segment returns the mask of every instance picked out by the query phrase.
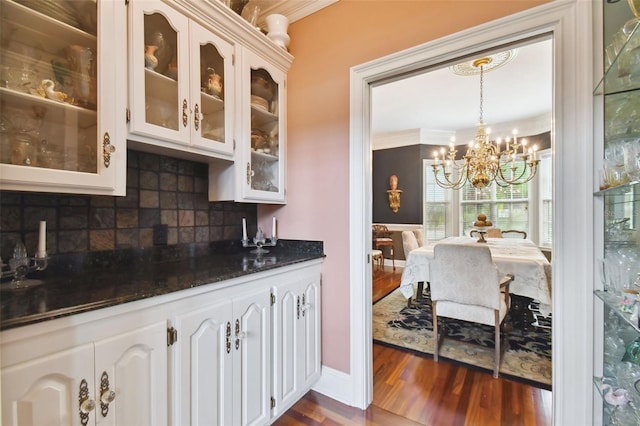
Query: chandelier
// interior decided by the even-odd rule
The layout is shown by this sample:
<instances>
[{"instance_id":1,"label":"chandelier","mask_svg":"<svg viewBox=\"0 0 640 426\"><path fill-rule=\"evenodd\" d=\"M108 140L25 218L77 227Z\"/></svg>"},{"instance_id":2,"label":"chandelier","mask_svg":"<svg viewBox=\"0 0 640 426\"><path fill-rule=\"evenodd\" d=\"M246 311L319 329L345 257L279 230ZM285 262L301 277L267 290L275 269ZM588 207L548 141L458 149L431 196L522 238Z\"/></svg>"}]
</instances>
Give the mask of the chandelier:
<instances>
[{"instance_id":1,"label":"chandelier","mask_svg":"<svg viewBox=\"0 0 640 426\"><path fill-rule=\"evenodd\" d=\"M525 183L531 180L536 174L539 161L537 157L537 146L527 147L526 139L517 139L517 131L513 130L513 139L507 137L502 148L503 141L499 138L492 142L489 137L490 129L486 129L483 120L483 76L485 68L494 69L509 61L513 56L513 50L496 55L480 58L469 63L461 64L454 72L461 74L477 73L478 67L480 76L480 105L479 124L475 138L469 144L465 155L462 160L456 160L457 151L452 140L448 152L443 147L439 151L434 151L434 159L433 170L436 182L441 187L449 189L461 189L468 181L473 187L481 189L487 187L494 181L499 186L503 187Z\"/></svg>"}]
</instances>

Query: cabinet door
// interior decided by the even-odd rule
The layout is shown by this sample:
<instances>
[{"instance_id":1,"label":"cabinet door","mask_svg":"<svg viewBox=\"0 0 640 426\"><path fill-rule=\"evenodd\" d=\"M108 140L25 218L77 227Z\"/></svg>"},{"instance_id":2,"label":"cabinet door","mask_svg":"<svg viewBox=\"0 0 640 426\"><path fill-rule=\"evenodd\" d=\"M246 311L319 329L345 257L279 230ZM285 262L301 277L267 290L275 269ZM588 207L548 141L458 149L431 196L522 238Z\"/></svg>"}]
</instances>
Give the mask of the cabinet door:
<instances>
[{"instance_id":1,"label":"cabinet door","mask_svg":"<svg viewBox=\"0 0 640 426\"><path fill-rule=\"evenodd\" d=\"M302 316L302 300L299 283L295 281L285 284L279 285L273 289L276 300L274 308L273 327L273 339L274 343L273 362L274 367L273 384L275 403L274 416L278 416L288 409L296 400L300 392L300 367L299 348L304 342L303 329L301 320Z\"/></svg>"},{"instance_id":2,"label":"cabinet door","mask_svg":"<svg viewBox=\"0 0 640 426\"><path fill-rule=\"evenodd\" d=\"M320 375L320 288L319 275L306 274L302 277L297 276L288 282L280 282L272 290L276 299L273 321L273 350L274 379L273 386L276 406L273 416L278 416L290 407L316 382Z\"/></svg>"},{"instance_id":3,"label":"cabinet door","mask_svg":"<svg viewBox=\"0 0 640 426\"><path fill-rule=\"evenodd\" d=\"M286 116L285 73L274 67L252 52L244 49L242 68L242 111L243 122L240 134L243 159L241 170L241 195L242 200L265 201L285 203L285 176Z\"/></svg>"},{"instance_id":4,"label":"cabinet door","mask_svg":"<svg viewBox=\"0 0 640 426\"><path fill-rule=\"evenodd\" d=\"M0 4L3 30L0 36L0 61L2 65L0 79L0 189L115 195L124 195L126 179L125 103L126 99L126 56L121 49L126 43L126 32L110 30L126 24L125 2L85 0L70 2L67 8L53 7L47 2L22 2L3 0Z\"/></svg>"},{"instance_id":5,"label":"cabinet door","mask_svg":"<svg viewBox=\"0 0 640 426\"><path fill-rule=\"evenodd\" d=\"M167 379L167 321L160 321L152 325L136 329L95 343L95 361L96 411L96 425L166 425L168 416ZM112 402L109 392L114 392Z\"/></svg>"},{"instance_id":6,"label":"cabinet door","mask_svg":"<svg viewBox=\"0 0 640 426\"><path fill-rule=\"evenodd\" d=\"M167 4L160 1L134 1L129 3L129 32L130 104L131 110L130 132L132 133L185 145L190 144L189 57L189 20Z\"/></svg>"},{"instance_id":7,"label":"cabinet door","mask_svg":"<svg viewBox=\"0 0 640 426\"><path fill-rule=\"evenodd\" d=\"M232 425L232 399L233 395L232 368L233 346L232 325L232 308L230 299L226 299L175 317L174 325L178 332L177 348L174 349L173 368L174 374L173 399L175 410L173 414L173 425Z\"/></svg>"},{"instance_id":8,"label":"cabinet door","mask_svg":"<svg viewBox=\"0 0 640 426\"><path fill-rule=\"evenodd\" d=\"M267 288L241 297L233 298L233 333L234 341L232 350L235 351L233 372L234 376L234 385L239 391L235 395L239 397L234 399L234 414L240 414L241 418L234 418L234 423L242 426L267 424L271 416L270 405L271 398L270 385L271 368L270 359L271 342L270 337L270 292Z\"/></svg>"},{"instance_id":9,"label":"cabinet door","mask_svg":"<svg viewBox=\"0 0 640 426\"><path fill-rule=\"evenodd\" d=\"M4 368L1 373L2 393L2 424L8 426L41 426L66 424L75 426L93 424L96 414L95 410L80 415L79 398L95 401L93 359L94 350L92 344L87 344L20 364Z\"/></svg>"},{"instance_id":10,"label":"cabinet door","mask_svg":"<svg viewBox=\"0 0 640 426\"><path fill-rule=\"evenodd\" d=\"M303 282L302 303L302 319L304 334L302 343L304 347L300 356L302 388L305 393L320 378L321 370L321 335L320 331L321 321L320 277L318 273L317 275Z\"/></svg>"},{"instance_id":11,"label":"cabinet door","mask_svg":"<svg viewBox=\"0 0 640 426\"><path fill-rule=\"evenodd\" d=\"M205 150L229 154L233 154L233 143L234 87L233 63L234 46L194 22L190 22L190 35L191 39L190 58L191 103L190 107L193 111L191 126L193 145Z\"/></svg>"}]
</instances>

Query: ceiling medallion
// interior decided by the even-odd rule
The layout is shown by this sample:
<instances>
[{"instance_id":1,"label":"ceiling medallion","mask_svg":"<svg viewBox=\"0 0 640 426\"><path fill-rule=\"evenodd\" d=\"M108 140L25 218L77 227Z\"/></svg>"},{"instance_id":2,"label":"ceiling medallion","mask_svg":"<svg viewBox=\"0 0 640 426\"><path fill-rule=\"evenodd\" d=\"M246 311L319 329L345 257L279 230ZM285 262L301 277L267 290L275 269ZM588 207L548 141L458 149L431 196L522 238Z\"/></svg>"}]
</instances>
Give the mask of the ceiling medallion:
<instances>
[{"instance_id":1,"label":"ceiling medallion","mask_svg":"<svg viewBox=\"0 0 640 426\"><path fill-rule=\"evenodd\" d=\"M453 65L449 67L450 71L456 75L467 76L471 76L479 74L482 66L484 73L498 68L506 64L517 56L517 49L512 49L507 51L485 56L481 58L476 59Z\"/></svg>"}]
</instances>

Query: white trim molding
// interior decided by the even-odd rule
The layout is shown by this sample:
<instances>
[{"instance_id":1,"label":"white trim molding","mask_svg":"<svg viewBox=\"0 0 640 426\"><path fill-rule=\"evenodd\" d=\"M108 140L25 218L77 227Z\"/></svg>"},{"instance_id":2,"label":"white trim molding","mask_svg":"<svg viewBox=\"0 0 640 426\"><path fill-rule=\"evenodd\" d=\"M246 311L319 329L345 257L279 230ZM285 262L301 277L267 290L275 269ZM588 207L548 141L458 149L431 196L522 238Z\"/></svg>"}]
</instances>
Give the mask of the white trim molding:
<instances>
[{"instance_id":1,"label":"white trim molding","mask_svg":"<svg viewBox=\"0 0 640 426\"><path fill-rule=\"evenodd\" d=\"M370 250L371 208L371 84L395 77L486 50L538 37L551 36L553 41L554 91L551 135L554 160L554 235L553 258L553 423L559 425L592 425L592 411L584 408L592 405L593 340L592 331L593 302L592 289L592 271L584 266L593 259L593 242L591 238L593 224L592 79L592 3L576 0L558 0L351 68L350 175L350 254L350 305L351 322L350 399L342 402L364 409L372 402L371 269L366 260Z\"/></svg>"}]
</instances>

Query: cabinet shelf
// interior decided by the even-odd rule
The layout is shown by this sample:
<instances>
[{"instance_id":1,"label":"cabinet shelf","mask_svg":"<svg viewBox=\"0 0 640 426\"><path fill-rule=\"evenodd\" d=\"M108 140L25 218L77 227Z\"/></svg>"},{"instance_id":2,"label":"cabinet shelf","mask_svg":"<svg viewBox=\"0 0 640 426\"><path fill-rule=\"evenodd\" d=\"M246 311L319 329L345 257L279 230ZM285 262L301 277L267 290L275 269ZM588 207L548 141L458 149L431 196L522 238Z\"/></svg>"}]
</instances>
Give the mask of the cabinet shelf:
<instances>
[{"instance_id":1,"label":"cabinet shelf","mask_svg":"<svg viewBox=\"0 0 640 426\"><path fill-rule=\"evenodd\" d=\"M58 54L59 49L65 48L72 44L95 46L97 41L96 35L82 30L73 26L22 5L12 0L3 0L2 4L3 26L7 26L2 30L12 34L12 38L24 43L25 40L39 40L45 38L49 42L47 46L51 54Z\"/></svg>"},{"instance_id":2,"label":"cabinet shelf","mask_svg":"<svg viewBox=\"0 0 640 426\"><path fill-rule=\"evenodd\" d=\"M21 110L31 111L31 109L44 108L47 120L64 123L71 115L77 117L78 123L77 124L79 128L88 128L96 125L97 116L96 111L65 103L60 102L34 95L19 92L9 89L0 87L0 98L7 101L10 101L11 105Z\"/></svg>"},{"instance_id":3,"label":"cabinet shelf","mask_svg":"<svg viewBox=\"0 0 640 426\"><path fill-rule=\"evenodd\" d=\"M640 183L640 181L633 181L620 185L600 190L595 192L594 196L616 195L620 195L628 193L631 189Z\"/></svg>"},{"instance_id":4,"label":"cabinet shelf","mask_svg":"<svg viewBox=\"0 0 640 426\"><path fill-rule=\"evenodd\" d=\"M618 308L618 303L620 299L620 296L617 296L609 292L601 290L597 290L593 293L608 306L613 311L630 326L638 333L640 333L640 328L637 323L633 323L631 320L631 314L623 312Z\"/></svg>"}]
</instances>

